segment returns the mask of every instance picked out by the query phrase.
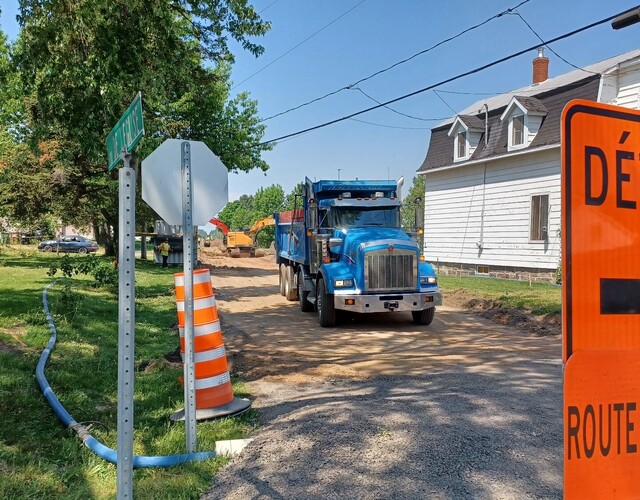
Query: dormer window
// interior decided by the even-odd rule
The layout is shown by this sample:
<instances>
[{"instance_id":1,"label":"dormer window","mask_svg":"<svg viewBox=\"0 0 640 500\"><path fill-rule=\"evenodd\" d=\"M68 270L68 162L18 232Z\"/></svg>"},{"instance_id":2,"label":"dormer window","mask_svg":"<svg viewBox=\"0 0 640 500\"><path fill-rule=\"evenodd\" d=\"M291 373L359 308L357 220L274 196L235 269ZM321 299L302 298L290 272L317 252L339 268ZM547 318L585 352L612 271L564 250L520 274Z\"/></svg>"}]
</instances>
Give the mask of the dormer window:
<instances>
[{"instance_id":1,"label":"dormer window","mask_svg":"<svg viewBox=\"0 0 640 500\"><path fill-rule=\"evenodd\" d=\"M455 140L456 142L456 150L457 152L456 159L465 159L467 155L467 147L466 130L458 133Z\"/></svg>"},{"instance_id":2,"label":"dormer window","mask_svg":"<svg viewBox=\"0 0 640 500\"><path fill-rule=\"evenodd\" d=\"M484 122L479 118L475 116L465 115L461 115L456 117L448 133L449 137L453 137L453 156L454 162L464 161L471 158L477 147L481 136L484 131Z\"/></svg>"},{"instance_id":3,"label":"dormer window","mask_svg":"<svg viewBox=\"0 0 640 500\"><path fill-rule=\"evenodd\" d=\"M546 108L540 100L530 97L514 96L499 119L503 121L508 119L508 151L526 148L532 143L538 131L547 112Z\"/></svg>"},{"instance_id":4,"label":"dormer window","mask_svg":"<svg viewBox=\"0 0 640 500\"><path fill-rule=\"evenodd\" d=\"M511 141L513 146L519 146L524 144L524 134L525 130L524 121L524 115L514 115L512 121L511 128L512 126L512 134Z\"/></svg>"}]
</instances>

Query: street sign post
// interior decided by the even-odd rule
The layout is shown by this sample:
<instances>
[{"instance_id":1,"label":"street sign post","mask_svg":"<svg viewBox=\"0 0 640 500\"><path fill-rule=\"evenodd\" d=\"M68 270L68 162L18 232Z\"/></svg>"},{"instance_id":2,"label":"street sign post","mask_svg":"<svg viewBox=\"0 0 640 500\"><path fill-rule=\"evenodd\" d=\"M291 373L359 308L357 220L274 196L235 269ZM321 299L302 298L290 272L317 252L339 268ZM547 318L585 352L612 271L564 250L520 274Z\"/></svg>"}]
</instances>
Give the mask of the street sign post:
<instances>
[{"instance_id":1,"label":"street sign post","mask_svg":"<svg viewBox=\"0 0 640 500\"><path fill-rule=\"evenodd\" d=\"M184 300L185 308L185 316L184 333L185 339L184 380L185 426L187 451L191 453L195 452L197 447L195 386L194 348L193 291L193 264L192 257L193 233L192 204L193 200L191 176L192 172L191 157L191 147L188 141L184 141L181 145L182 159L181 163L182 185L182 216L184 260L183 265L185 296Z\"/></svg>"},{"instance_id":2,"label":"street sign post","mask_svg":"<svg viewBox=\"0 0 640 500\"><path fill-rule=\"evenodd\" d=\"M121 154L124 152L131 152L133 148L140 140L144 134L144 125L143 121L141 92L138 93L131 104L111 131L107 137L106 141L108 156L108 171L111 171L122 158Z\"/></svg>"},{"instance_id":3,"label":"street sign post","mask_svg":"<svg viewBox=\"0 0 640 500\"><path fill-rule=\"evenodd\" d=\"M134 388L135 358L134 354L135 334L135 209L136 173L130 163L131 155L127 152L124 156L124 167L119 170L119 216L118 269L119 291L118 295L119 313L118 342L118 398L117 421L117 498L133 498L133 455Z\"/></svg>"},{"instance_id":4,"label":"street sign post","mask_svg":"<svg viewBox=\"0 0 640 500\"><path fill-rule=\"evenodd\" d=\"M640 480L638 474L638 446L640 438L640 260L637 256L640 241L640 112L619 107L579 100L568 103L562 115L563 344L564 376L564 498L627 498L640 496Z\"/></svg>"},{"instance_id":5,"label":"street sign post","mask_svg":"<svg viewBox=\"0 0 640 500\"><path fill-rule=\"evenodd\" d=\"M193 299L193 227L206 224L210 218L225 206L228 200L228 170L203 142L168 139L142 161L142 197L169 225L183 225L183 242L185 293L185 314L184 393L186 446L188 452L195 452L197 447L194 354Z\"/></svg>"},{"instance_id":6,"label":"street sign post","mask_svg":"<svg viewBox=\"0 0 640 500\"><path fill-rule=\"evenodd\" d=\"M133 451L134 387L135 301L135 209L136 173L131 164L131 151L140 140L144 133L141 93L139 91L132 103L109 134L106 141L108 156L108 171L112 170L120 160L124 160L124 166L119 172L119 236L118 243L119 283L118 370L117 448L117 495L118 499L133 498Z\"/></svg>"}]
</instances>

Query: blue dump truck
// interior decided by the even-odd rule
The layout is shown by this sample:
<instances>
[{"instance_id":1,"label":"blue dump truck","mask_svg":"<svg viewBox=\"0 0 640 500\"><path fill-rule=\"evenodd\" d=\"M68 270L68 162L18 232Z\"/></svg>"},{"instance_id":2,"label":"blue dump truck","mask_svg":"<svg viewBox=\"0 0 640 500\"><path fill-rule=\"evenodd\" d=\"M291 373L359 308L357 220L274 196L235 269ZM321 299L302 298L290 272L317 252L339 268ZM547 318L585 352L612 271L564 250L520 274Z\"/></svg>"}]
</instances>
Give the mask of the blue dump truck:
<instances>
[{"instance_id":1,"label":"blue dump truck","mask_svg":"<svg viewBox=\"0 0 640 500\"><path fill-rule=\"evenodd\" d=\"M324 180L313 182L306 177L300 208L275 214L276 230L275 235L276 261L279 266L281 294L291 301L297 300L303 312L316 311L319 323L323 327L335 326L339 311L370 313L410 311L416 324L427 325L433 321L436 306L443 303L433 266L425 262L416 240L401 228L400 200L402 181L346 180Z\"/></svg>"}]
</instances>

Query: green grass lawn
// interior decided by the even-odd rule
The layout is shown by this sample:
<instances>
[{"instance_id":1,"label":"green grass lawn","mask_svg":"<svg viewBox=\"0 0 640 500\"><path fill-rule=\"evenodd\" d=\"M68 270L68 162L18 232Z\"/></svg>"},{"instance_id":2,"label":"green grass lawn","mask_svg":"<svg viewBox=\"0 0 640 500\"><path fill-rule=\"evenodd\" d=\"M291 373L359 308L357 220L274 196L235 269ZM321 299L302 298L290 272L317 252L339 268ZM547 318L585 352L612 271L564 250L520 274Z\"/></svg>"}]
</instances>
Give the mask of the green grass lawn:
<instances>
[{"instance_id":1,"label":"green grass lawn","mask_svg":"<svg viewBox=\"0 0 640 500\"><path fill-rule=\"evenodd\" d=\"M40 253L32 246L0 247L0 465L0 498L116 498L116 467L95 456L71 431L64 429L40 392L35 377L35 368L41 353L49 341L50 333L43 310L42 293L46 285L61 276L60 272L53 278L46 274L51 265L59 266L61 256ZM117 369L118 297L106 287L94 288L94 277L80 274L71 278L62 278L50 289L48 301L58 333L56 346L45 371L49 383L62 404L75 420L88 426L93 436L107 446L117 448ZM184 423L170 423L169 414L183 406L183 392L178 380L182 370L161 362L152 369L135 372L134 453L142 455L168 455L185 453ZM136 265L136 366L144 361L159 360L178 346L172 272L139 260ZM134 497L139 498L196 498L209 487L212 477L226 459L220 458L163 469L138 469L134 471ZM198 424L198 451L215 449L215 440L245 438L256 425L257 414L251 410L243 416ZM247 396L241 382L234 381L235 396ZM81 262L86 256L70 255L71 263ZM111 258L99 257L108 266Z\"/></svg>"},{"instance_id":2,"label":"green grass lawn","mask_svg":"<svg viewBox=\"0 0 640 500\"><path fill-rule=\"evenodd\" d=\"M553 285L510 280L480 277L470 277L438 276L438 281L444 293L451 293L457 290L463 290L471 297L489 299L497 302L502 306L529 311L534 314L548 314L561 312L561 287Z\"/></svg>"}]
</instances>

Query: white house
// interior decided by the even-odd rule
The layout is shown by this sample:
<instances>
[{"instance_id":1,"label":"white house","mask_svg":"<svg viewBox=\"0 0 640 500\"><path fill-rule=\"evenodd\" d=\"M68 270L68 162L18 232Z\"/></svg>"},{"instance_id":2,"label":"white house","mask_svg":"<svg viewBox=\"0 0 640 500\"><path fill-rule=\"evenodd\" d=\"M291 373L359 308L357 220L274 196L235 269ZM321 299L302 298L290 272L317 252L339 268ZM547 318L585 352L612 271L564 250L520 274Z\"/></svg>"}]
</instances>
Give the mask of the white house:
<instances>
[{"instance_id":1,"label":"white house","mask_svg":"<svg viewBox=\"0 0 640 500\"><path fill-rule=\"evenodd\" d=\"M551 278L558 266L560 258L561 186L560 116L567 102L578 98L640 109L640 50L636 50L548 80L548 61L541 49L533 62L533 85L478 102L433 129L426 158L417 173L426 176L425 209L425 258L439 267L441 273L486 274L509 277L529 276Z\"/></svg>"}]
</instances>

